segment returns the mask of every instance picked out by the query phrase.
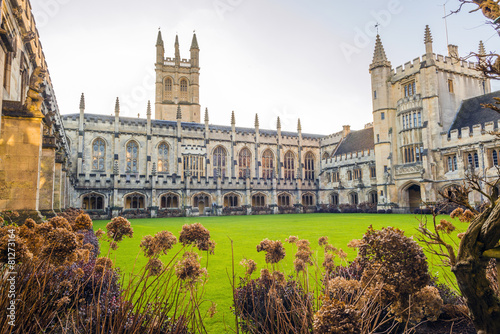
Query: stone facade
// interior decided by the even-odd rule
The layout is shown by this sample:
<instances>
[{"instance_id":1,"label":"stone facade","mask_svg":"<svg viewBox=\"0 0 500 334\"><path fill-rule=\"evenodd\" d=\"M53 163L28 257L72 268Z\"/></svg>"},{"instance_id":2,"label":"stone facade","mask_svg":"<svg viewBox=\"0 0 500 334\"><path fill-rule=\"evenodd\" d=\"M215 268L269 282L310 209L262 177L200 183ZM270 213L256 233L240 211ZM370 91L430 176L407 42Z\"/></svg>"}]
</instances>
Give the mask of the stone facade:
<instances>
[{"instance_id":1,"label":"stone facade","mask_svg":"<svg viewBox=\"0 0 500 334\"><path fill-rule=\"evenodd\" d=\"M69 202L69 177L67 173L69 161L67 159L69 149L44 55L29 1L12 1L8 0L1 3L0 50L0 65L4 70L0 72L0 81L4 83L0 93L1 116L0 139L0 210L16 210L33 217L50 216L65 208Z\"/></svg>"},{"instance_id":2,"label":"stone facade","mask_svg":"<svg viewBox=\"0 0 500 334\"><path fill-rule=\"evenodd\" d=\"M426 55L393 70L378 36L373 61L370 67L373 95L373 121L360 130L354 131L347 125L340 131L327 136L303 133L299 119L296 133L282 131L278 117L276 130L260 129L257 114L254 127L237 127L233 112L229 126L210 125L208 110L205 111L204 124L199 121L199 49L197 39L193 36L190 60L180 60L179 45L176 37L175 58L164 58L164 43L160 32L157 40L155 120L148 104L146 119L120 117L120 105L116 100L115 117L86 113L83 94L80 104L80 113L63 116L64 126L71 145L71 173L74 185L69 204L103 216L134 212L147 216L245 214L308 212L349 204L353 206L369 203L379 209L408 212L438 200L438 191L462 181L472 161L474 169L493 175L493 167L498 164L500 150L493 156L498 141L487 131L497 128L499 116L490 116L478 120L478 125L468 124L467 115L481 108L474 102L478 99L491 99L498 94L490 94L490 84L472 64L432 53L432 38L427 27L425 34ZM477 194L471 194L471 201L478 205L482 198ZM458 49L450 45L450 54L457 55Z\"/></svg>"}]
</instances>

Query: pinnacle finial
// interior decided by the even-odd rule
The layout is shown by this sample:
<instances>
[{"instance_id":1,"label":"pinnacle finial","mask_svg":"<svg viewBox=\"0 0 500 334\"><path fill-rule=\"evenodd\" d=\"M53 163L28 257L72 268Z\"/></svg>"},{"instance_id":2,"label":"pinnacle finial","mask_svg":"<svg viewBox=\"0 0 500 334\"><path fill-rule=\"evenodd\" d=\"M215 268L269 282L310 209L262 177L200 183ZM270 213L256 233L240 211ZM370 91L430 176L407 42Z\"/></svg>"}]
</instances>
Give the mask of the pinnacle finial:
<instances>
[{"instance_id":1,"label":"pinnacle finial","mask_svg":"<svg viewBox=\"0 0 500 334\"><path fill-rule=\"evenodd\" d=\"M235 125L235 115L234 111L232 111L231 118L231 125Z\"/></svg>"},{"instance_id":2,"label":"pinnacle finial","mask_svg":"<svg viewBox=\"0 0 500 334\"><path fill-rule=\"evenodd\" d=\"M380 66L391 66L390 62L389 62L385 53L385 51L380 38L380 35L377 34L376 39L374 53L372 63L370 66L370 70Z\"/></svg>"},{"instance_id":3,"label":"pinnacle finial","mask_svg":"<svg viewBox=\"0 0 500 334\"><path fill-rule=\"evenodd\" d=\"M193 37L191 47L191 49L199 49L199 48L197 40L196 34L197 33L193 32Z\"/></svg>"},{"instance_id":4,"label":"pinnacle finial","mask_svg":"<svg viewBox=\"0 0 500 334\"><path fill-rule=\"evenodd\" d=\"M80 104L79 108L81 109L85 109L85 100L84 93L81 94Z\"/></svg>"},{"instance_id":5,"label":"pinnacle finial","mask_svg":"<svg viewBox=\"0 0 500 334\"><path fill-rule=\"evenodd\" d=\"M120 110L119 98L117 96L115 104L115 114L119 114Z\"/></svg>"},{"instance_id":6,"label":"pinnacle finial","mask_svg":"<svg viewBox=\"0 0 500 334\"><path fill-rule=\"evenodd\" d=\"M148 117L151 116L151 104L150 100L148 100L147 109L147 115Z\"/></svg>"},{"instance_id":7,"label":"pinnacle finial","mask_svg":"<svg viewBox=\"0 0 500 334\"><path fill-rule=\"evenodd\" d=\"M259 126L259 121L258 114L255 114L255 120L254 125L257 129Z\"/></svg>"},{"instance_id":8,"label":"pinnacle finial","mask_svg":"<svg viewBox=\"0 0 500 334\"><path fill-rule=\"evenodd\" d=\"M280 118L278 115L277 120L277 129L281 129L281 125Z\"/></svg>"},{"instance_id":9,"label":"pinnacle finial","mask_svg":"<svg viewBox=\"0 0 500 334\"><path fill-rule=\"evenodd\" d=\"M176 35L175 44L175 58L177 62L180 61L180 57L179 44L178 35Z\"/></svg>"},{"instance_id":10,"label":"pinnacle finial","mask_svg":"<svg viewBox=\"0 0 500 334\"><path fill-rule=\"evenodd\" d=\"M208 107L207 109L206 107L205 112L204 119L205 123L208 123L209 121Z\"/></svg>"},{"instance_id":11,"label":"pinnacle finial","mask_svg":"<svg viewBox=\"0 0 500 334\"><path fill-rule=\"evenodd\" d=\"M298 120L297 130L300 132L302 130L300 118Z\"/></svg>"},{"instance_id":12,"label":"pinnacle finial","mask_svg":"<svg viewBox=\"0 0 500 334\"><path fill-rule=\"evenodd\" d=\"M429 26L430 25L426 25L425 30L424 42L425 44L430 43L434 42L433 41L433 40Z\"/></svg>"},{"instance_id":13,"label":"pinnacle finial","mask_svg":"<svg viewBox=\"0 0 500 334\"><path fill-rule=\"evenodd\" d=\"M177 120L181 120L182 119L182 115L181 108L180 104L178 104L177 111Z\"/></svg>"},{"instance_id":14,"label":"pinnacle finial","mask_svg":"<svg viewBox=\"0 0 500 334\"><path fill-rule=\"evenodd\" d=\"M161 46L163 47L164 45L162 37L161 31L159 28L158 33L157 39L156 46Z\"/></svg>"},{"instance_id":15,"label":"pinnacle finial","mask_svg":"<svg viewBox=\"0 0 500 334\"><path fill-rule=\"evenodd\" d=\"M481 55L486 55L485 47L483 42L484 41L480 40L479 45L479 50L478 54Z\"/></svg>"}]
</instances>

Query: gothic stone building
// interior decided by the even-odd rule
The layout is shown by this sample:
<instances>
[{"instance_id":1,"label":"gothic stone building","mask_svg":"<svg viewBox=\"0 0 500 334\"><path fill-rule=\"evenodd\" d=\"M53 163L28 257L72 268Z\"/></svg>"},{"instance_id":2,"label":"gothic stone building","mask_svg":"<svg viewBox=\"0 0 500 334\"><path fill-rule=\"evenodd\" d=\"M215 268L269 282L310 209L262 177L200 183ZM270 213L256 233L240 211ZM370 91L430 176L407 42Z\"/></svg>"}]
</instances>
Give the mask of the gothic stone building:
<instances>
[{"instance_id":1,"label":"gothic stone building","mask_svg":"<svg viewBox=\"0 0 500 334\"><path fill-rule=\"evenodd\" d=\"M157 38L155 120L149 103L146 119L120 117L120 107L117 99L114 117L86 113L83 93L80 103L80 114L63 115L64 126L71 145L71 171L74 187L70 200L70 205L103 214L117 214L124 210L142 210L153 216L184 211L187 215L210 214L241 214L315 211L320 205L358 204L365 202L376 204L379 209L391 209L406 212L438 199L438 191L462 181L466 170L472 168L492 175L500 154L496 140L488 131L498 128L498 116L493 112L479 108L480 104L500 94L490 93L490 83L476 70L474 64L456 60L458 49L450 45L450 57L445 57L432 53L432 38L428 27L425 33L426 55L393 71L378 36L370 69L373 91L373 121L360 130L352 132L349 126L328 136L303 133L298 119L297 132L283 132L278 117L276 130L260 129L258 115L252 128L237 127L233 112L230 126L210 125L208 109L201 124L199 93L199 46L194 34L190 50L191 60L180 59L179 43L176 36L174 58L165 58L165 50L161 32ZM474 193L470 200L475 203L482 200Z\"/></svg>"},{"instance_id":2,"label":"gothic stone building","mask_svg":"<svg viewBox=\"0 0 500 334\"><path fill-rule=\"evenodd\" d=\"M43 51L29 0L7 0L0 2L0 67L0 81L3 85L0 91L0 211L9 210L20 211L34 218L39 218L43 215L50 216L67 207L69 203L70 182L67 172L69 165L68 154L69 148Z\"/></svg>"}]
</instances>

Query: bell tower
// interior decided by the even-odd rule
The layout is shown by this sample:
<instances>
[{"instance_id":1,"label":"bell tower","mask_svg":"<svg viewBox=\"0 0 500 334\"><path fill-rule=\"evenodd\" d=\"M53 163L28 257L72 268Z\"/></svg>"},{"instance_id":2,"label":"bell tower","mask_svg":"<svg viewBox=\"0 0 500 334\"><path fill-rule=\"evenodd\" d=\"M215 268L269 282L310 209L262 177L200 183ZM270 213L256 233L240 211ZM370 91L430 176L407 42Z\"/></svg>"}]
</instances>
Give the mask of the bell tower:
<instances>
[{"instance_id":1,"label":"bell tower","mask_svg":"<svg viewBox=\"0 0 500 334\"><path fill-rule=\"evenodd\" d=\"M156 60L155 69L156 75L155 108L155 118L159 120L166 120L177 121L177 110L180 106L183 122L193 122L200 123L201 115L199 99L199 49L196 35L194 32L190 50L190 59L181 59L179 39L176 35L174 47L174 58L169 57L165 58L165 49L161 31L158 31L158 35L156 45Z\"/></svg>"}]
</instances>

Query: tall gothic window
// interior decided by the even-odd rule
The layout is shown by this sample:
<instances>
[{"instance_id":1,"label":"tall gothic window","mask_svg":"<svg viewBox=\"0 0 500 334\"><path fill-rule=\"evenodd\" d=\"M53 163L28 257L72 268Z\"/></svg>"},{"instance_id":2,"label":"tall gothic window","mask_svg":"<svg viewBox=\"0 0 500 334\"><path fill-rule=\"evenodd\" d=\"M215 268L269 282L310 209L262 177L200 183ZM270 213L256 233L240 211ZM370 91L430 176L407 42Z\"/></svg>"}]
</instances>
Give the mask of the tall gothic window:
<instances>
[{"instance_id":1,"label":"tall gothic window","mask_svg":"<svg viewBox=\"0 0 500 334\"><path fill-rule=\"evenodd\" d=\"M353 205L357 205L359 204L359 200L358 195L357 193L352 193L349 195L350 199L350 204Z\"/></svg>"},{"instance_id":2,"label":"tall gothic window","mask_svg":"<svg viewBox=\"0 0 500 334\"><path fill-rule=\"evenodd\" d=\"M286 193L285 193L278 195L278 206L290 206L291 201L290 200L290 195Z\"/></svg>"},{"instance_id":3,"label":"tall gothic window","mask_svg":"<svg viewBox=\"0 0 500 334\"><path fill-rule=\"evenodd\" d=\"M165 96L164 100L173 100L172 94L173 88L173 84L172 77L171 79L170 77L165 80Z\"/></svg>"},{"instance_id":4,"label":"tall gothic window","mask_svg":"<svg viewBox=\"0 0 500 334\"><path fill-rule=\"evenodd\" d=\"M295 178L295 159L294 154L290 151L289 151L285 154L284 161L284 178L288 180L291 180Z\"/></svg>"},{"instance_id":5,"label":"tall gothic window","mask_svg":"<svg viewBox=\"0 0 500 334\"><path fill-rule=\"evenodd\" d=\"M183 162L184 170L185 172L189 172L192 177L202 177L205 175L204 162L204 156L196 155L187 155L183 156Z\"/></svg>"},{"instance_id":6,"label":"tall gothic window","mask_svg":"<svg viewBox=\"0 0 500 334\"><path fill-rule=\"evenodd\" d=\"M314 157L312 153L310 152L308 152L305 157L305 179L308 180L314 180L315 176L314 165Z\"/></svg>"},{"instance_id":7,"label":"tall gothic window","mask_svg":"<svg viewBox=\"0 0 500 334\"><path fill-rule=\"evenodd\" d=\"M330 196L330 203L335 206L339 205L339 197L338 193L332 193Z\"/></svg>"},{"instance_id":8,"label":"tall gothic window","mask_svg":"<svg viewBox=\"0 0 500 334\"><path fill-rule=\"evenodd\" d=\"M219 146L214 150L213 157L213 161L214 175L221 176L223 179L226 175L227 156L226 151L223 147Z\"/></svg>"},{"instance_id":9,"label":"tall gothic window","mask_svg":"<svg viewBox=\"0 0 500 334\"><path fill-rule=\"evenodd\" d=\"M188 99L188 83L186 79L181 79L180 84L180 97L182 101L187 101Z\"/></svg>"},{"instance_id":10,"label":"tall gothic window","mask_svg":"<svg viewBox=\"0 0 500 334\"><path fill-rule=\"evenodd\" d=\"M158 158L157 171L160 172L168 172L168 159L169 149L167 143L163 143L158 146Z\"/></svg>"},{"instance_id":11,"label":"tall gothic window","mask_svg":"<svg viewBox=\"0 0 500 334\"><path fill-rule=\"evenodd\" d=\"M105 144L103 139L98 138L94 140L92 147L92 169L95 170L103 171L104 169L105 153Z\"/></svg>"},{"instance_id":12,"label":"tall gothic window","mask_svg":"<svg viewBox=\"0 0 500 334\"><path fill-rule=\"evenodd\" d=\"M270 179L273 177L274 169L274 156L272 152L269 149L265 151L264 152L262 156L262 174L264 179Z\"/></svg>"},{"instance_id":13,"label":"tall gothic window","mask_svg":"<svg viewBox=\"0 0 500 334\"><path fill-rule=\"evenodd\" d=\"M239 173L239 177L242 178L250 177L251 156L250 150L247 148L243 148L239 153L238 159Z\"/></svg>"},{"instance_id":14,"label":"tall gothic window","mask_svg":"<svg viewBox=\"0 0 500 334\"><path fill-rule=\"evenodd\" d=\"M126 149L126 172L130 172L134 173L138 172L138 152L139 150L138 145L135 141L131 141L127 144Z\"/></svg>"}]
</instances>

